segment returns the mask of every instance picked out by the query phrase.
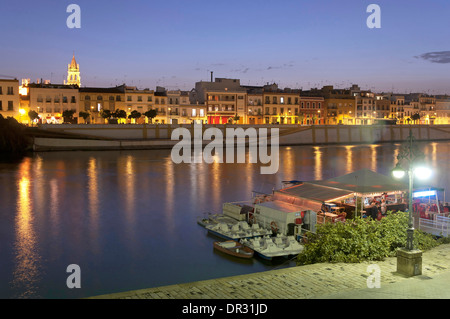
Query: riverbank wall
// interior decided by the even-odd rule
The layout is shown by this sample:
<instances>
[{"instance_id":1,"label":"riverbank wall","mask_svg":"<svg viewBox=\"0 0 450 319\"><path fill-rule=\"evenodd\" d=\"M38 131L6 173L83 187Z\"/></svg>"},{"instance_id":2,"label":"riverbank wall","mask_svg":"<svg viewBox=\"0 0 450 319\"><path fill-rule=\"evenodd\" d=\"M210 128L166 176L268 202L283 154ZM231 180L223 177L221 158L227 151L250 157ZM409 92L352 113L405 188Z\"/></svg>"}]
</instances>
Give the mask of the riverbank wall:
<instances>
[{"instance_id":1,"label":"riverbank wall","mask_svg":"<svg viewBox=\"0 0 450 319\"><path fill-rule=\"evenodd\" d=\"M206 125L199 126L189 125L155 125L145 124L91 125L87 124L75 125L40 125L40 130L49 133L44 137L34 136L33 151L102 150L165 149L170 149L183 138L177 134L172 141L172 134L176 128L185 128L192 138L201 130L202 135L209 128L213 127L220 130L224 138L238 128L247 132L254 129L260 137L266 137L265 133L273 133L272 129L279 129L279 146L308 145L357 144L396 143L406 141L410 128L416 141L450 141L450 125L394 125L390 126L364 125L319 125L309 126L287 125ZM209 144L211 140L203 140L203 145ZM267 141L270 146L270 136L267 136ZM55 133L55 137L51 137L51 133Z\"/></svg>"}]
</instances>

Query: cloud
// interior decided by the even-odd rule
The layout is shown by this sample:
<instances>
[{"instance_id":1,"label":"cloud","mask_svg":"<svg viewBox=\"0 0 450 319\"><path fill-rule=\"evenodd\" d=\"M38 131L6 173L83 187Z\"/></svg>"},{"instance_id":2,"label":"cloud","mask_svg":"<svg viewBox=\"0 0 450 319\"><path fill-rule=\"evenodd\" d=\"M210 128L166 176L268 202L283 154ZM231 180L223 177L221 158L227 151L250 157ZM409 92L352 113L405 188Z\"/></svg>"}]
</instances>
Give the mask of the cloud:
<instances>
[{"instance_id":1,"label":"cloud","mask_svg":"<svg viewBox=\"0 0 450 319\"><path fill-rule=\"evenodd\" d=\"M438 63L443 64L450 63L450 51L442 51L438 52L430 52L417 56L414 57L420 59L421 59L429 61L433 63Z\"/></svg>"}]
</instances>

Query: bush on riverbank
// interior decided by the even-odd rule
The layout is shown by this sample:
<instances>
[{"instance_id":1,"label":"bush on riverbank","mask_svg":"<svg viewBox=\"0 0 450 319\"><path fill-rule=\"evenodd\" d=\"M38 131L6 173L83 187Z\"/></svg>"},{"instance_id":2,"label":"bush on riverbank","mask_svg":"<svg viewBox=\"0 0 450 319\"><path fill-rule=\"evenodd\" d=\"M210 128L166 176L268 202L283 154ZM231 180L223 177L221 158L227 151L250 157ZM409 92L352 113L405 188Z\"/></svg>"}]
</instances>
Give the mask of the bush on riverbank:
<instances>
[{"instance_id":1,"label":"bush on riverbank","mask_svg":"<svg viewBox=\"0 0 450 319\"><path fill-rule=\"evenodd\" d=\"M23 153L27 151L31 145L30 140L25 133L26 127L18 122L13 118L9 117L5 119L0 113L0 152L3 155L18 155Z\"/></svg>"},{"instance_id":2,"label":"bush on riverbank","mask_svg":"<svg viewBox=\"0 0 450 319\"><path fill-rule=\"evenodd\" d=\"M393 213L388 212L387 216L380 221L359 218L348 220L344 223L326 223L318 226L316 234L308 233L307 240L304 251L297 256L297 265L309 264L327 262L336 263L340 262L349 263L355 263L365 261L383 260L387 257L395 257L397 248L404 247L406 242L406 230L408 227L408 213L400 212ZM418 230L414 231L414 247L424 251L437 246L445 240L437 240L431 235Z\"/></svg>"}]
</instances>

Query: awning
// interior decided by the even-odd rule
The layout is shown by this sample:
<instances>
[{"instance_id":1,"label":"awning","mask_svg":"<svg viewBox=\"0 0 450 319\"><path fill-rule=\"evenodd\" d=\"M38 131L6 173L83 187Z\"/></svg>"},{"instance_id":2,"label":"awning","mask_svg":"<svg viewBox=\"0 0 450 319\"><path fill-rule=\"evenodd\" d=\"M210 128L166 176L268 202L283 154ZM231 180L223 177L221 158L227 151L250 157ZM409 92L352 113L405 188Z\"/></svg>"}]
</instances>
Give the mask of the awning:
<instances>
[{"instance_id":1,"label":"awning","mask_svg":"<svg viewBox=\"0 0 450 319\"><path fill-rule=\"evenodd\" d=\"M352 173L338 177L322 181L318 181L308 182L317 185L335 188L348 191L362 195L367 195L386 192L401 192L408 191L408 184L400 182L388 176L377 173L368 169L362 169Z\"/></svg>"},{"instance_id":2,"label":"awning","mask_svg":"<svg viewBox=\"0 0 450 319\"><path fill-rule=\"evenodd\" d=\"M325 202L335 200L346 197L353 196L354 192L347 190L337 189L309 183L303 183L303 184L294 186L279 190L275 192L275 197L283 197L285 201L288 197L293 197L297 199L292 199L293 203L303 206L308 206L312 209L317 209L317 207L320 209L322 203Z\"/></svg>"}]
</instances>

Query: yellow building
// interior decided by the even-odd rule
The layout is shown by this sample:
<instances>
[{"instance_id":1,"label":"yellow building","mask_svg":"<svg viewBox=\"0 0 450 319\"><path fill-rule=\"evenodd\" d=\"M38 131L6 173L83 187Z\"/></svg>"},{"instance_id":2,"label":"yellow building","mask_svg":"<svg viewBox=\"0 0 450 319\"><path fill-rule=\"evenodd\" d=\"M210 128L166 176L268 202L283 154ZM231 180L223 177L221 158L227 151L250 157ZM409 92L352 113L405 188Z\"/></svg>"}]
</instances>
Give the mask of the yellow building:
<instances>
[{"instance_id":1,"label":"yellow building","mask_svg":"<svg viewBox=\"0 0 450 319\"><path fill-rule=\"evenodd\" d=\"M127 111L125 99L125 85L108 88L88 87L79 88L80 104L80 111L91 113L89 121L92 123L105 123L105 119L101 118L100 113L101 110L108 110L112 112L119 110Z\"/></svg>"},{"instance_id":2,"label":"yellow building","mask_svg":"<svg viewBox=\"0 0 450 319\"><path fill-rule=\"evenodd\" d=\"M0 114L5 118L9 117L13 117L18 120L21 115L19 112L20 107L19 88L19 81L16 79L0 79Z\"/></svg>"},{"instance_id":3,"label":"yellow building","mask_svg":"<svg viewBox=\"0 0 450 319\"><path fill-rule=\"evenodd\" d=\"M324 100L326 116L326 124L334 125L337 124L342 124L349 125L354 124L355 98L325 98Z\"/></svg>"},{"instance_id":4,"label":"yellow building","mask_svg":"<svg viewBox=\"0 0 450 319\"><path fill-rule=\"evenodd\" d=\"M62 115L64 111L70 110L74 110L74 118L78 118L78 113L80 109L78 86L74 85L32 83L27 86L29 95L29 110L35 110L39 115L40 119L39 121L44 124L60 124L64 122L63 116Z\"/></svg>"}]
</instances>

